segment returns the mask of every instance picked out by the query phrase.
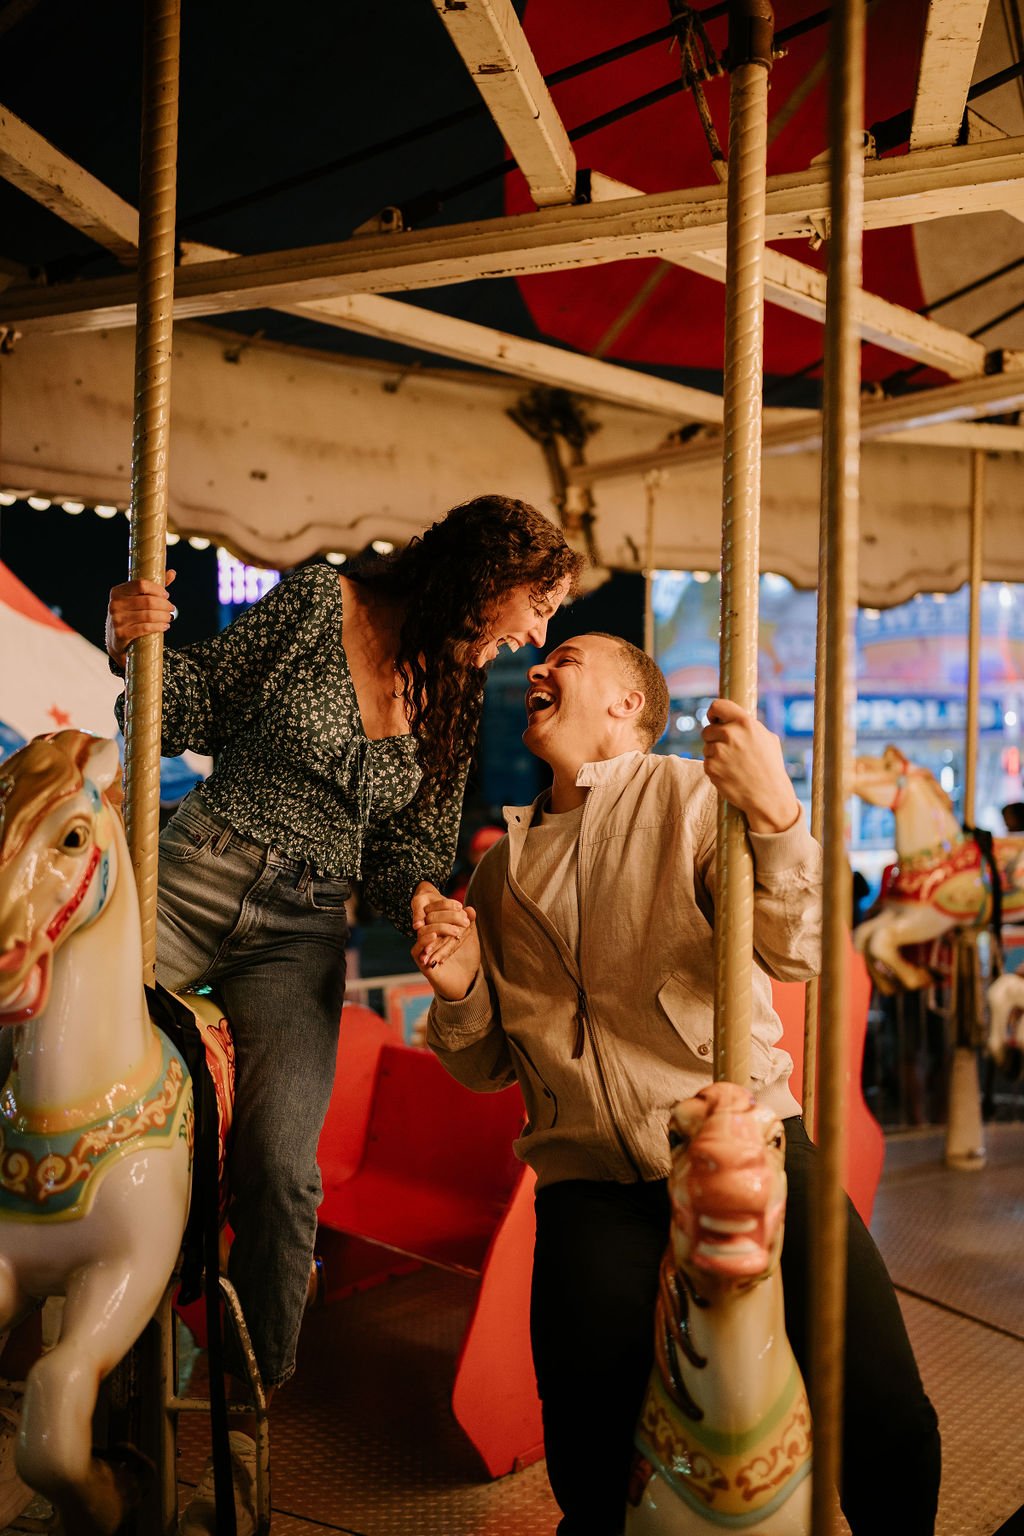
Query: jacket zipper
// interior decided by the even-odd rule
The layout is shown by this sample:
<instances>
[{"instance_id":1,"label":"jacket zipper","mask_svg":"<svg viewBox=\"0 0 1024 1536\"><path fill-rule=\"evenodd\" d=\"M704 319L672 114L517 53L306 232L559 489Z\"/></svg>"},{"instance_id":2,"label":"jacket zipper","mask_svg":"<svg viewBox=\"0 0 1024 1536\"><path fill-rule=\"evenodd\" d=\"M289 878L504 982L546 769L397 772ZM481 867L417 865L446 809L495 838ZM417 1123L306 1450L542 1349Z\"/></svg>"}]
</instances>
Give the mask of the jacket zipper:
<instances>
[{"instance_id":1,"label":"jacket zipper","mask_svg":"<svg viewBox=\"0 0 1024 1536\"><path fill-rule=\"evenodd\" d=\"M638 1179L642 1177L640 1169L629 1148L616 1120L603 1068L592 1029L588 1029L590 1018L585 991L572 974L565 962L559 949L541 925L536 922L517 894L509 877L509 889L515 902L540 931L553 950L564 972L576 988L577 996L576 1030L571 1059L579 1059L583 1056L588 1032L592 1038L594 1061L609 1120L622 1154Z\"/></svg>"}]
</instances>

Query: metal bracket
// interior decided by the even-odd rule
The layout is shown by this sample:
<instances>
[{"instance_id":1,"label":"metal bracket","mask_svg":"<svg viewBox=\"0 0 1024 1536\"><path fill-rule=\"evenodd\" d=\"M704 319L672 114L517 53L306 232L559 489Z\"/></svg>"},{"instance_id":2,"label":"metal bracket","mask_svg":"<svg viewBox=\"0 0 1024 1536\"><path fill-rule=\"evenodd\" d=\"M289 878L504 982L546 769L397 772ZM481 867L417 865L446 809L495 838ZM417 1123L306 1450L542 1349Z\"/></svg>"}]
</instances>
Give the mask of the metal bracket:
<instances>
[{"instance_id":1,"label":"metal bracket","mask_svg":"<svg viewBox=\"0 0 1024 1536\"><path fill-rule=\"evenodd\" d=\"M398 205L387 205L376 214L356 227L353 234L394 234L402 232L406 228L402 210Z\"/></svg>"}]
</instances>

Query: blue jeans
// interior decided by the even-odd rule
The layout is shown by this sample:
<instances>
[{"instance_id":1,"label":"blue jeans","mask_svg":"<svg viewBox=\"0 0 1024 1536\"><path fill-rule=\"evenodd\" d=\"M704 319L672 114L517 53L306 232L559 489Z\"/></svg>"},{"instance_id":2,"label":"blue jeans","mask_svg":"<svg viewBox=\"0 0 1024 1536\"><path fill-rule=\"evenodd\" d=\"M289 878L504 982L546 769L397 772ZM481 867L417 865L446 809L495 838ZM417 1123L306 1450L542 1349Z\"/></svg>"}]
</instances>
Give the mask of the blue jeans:
<instances>
[{"instance_id":1,"label":"blue jeans","mask_svg":"<svg viewBox=\"0 0 1024 1536\"><path fill-rule=\"evenodd\" d=\"M236 1094L229 1155L230 1219L235 1235L228 1272L238 1292L266 1387L278 1385L293 1374L297 1339L305 1304L322 1187L315 1153L332 1090L345 977L347 878L314 876L305 863L245 837L207 809L195 791L186 798L160 836L157 969L159 982L176 993L211 984L231 1021L236 1053ZM244 1379L239 1354L228 1340L228 1368Z\"/></svg>"}]
</instances>

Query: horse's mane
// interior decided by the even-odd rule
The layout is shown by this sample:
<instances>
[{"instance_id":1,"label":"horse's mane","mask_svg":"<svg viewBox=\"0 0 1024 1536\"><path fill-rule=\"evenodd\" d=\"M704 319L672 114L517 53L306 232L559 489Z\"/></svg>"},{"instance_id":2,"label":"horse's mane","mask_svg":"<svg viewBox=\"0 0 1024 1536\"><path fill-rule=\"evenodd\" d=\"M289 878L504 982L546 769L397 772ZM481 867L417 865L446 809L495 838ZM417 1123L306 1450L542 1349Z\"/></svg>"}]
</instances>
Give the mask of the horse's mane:
<instances>
[{"instance_id":1,"label":"horse's mane","mask_svg":"<svg viewBox=\"0 0 1024 1536\"><path fill-rule=\"evenodd\" d=\"M0 866L15 857L38 823L54 804L77 793L82 788L84 780L83 767L95 738L88 733L68 730L49 737L37 737L13 754L0 768Z\"/></svg>"},{"instance_id":2,"label":"horse's mane","mask_svg":"<svg viewBox=\"0 0 1024 1536\"><path fill-rule=\"evenodd\" d=\"M952 799L942 787L931 771L918 765L912 765L913 778L921 780L922 785L932 797L938 799L944 809L951 814L955 815Z\"/></svg>"}]
</instances>

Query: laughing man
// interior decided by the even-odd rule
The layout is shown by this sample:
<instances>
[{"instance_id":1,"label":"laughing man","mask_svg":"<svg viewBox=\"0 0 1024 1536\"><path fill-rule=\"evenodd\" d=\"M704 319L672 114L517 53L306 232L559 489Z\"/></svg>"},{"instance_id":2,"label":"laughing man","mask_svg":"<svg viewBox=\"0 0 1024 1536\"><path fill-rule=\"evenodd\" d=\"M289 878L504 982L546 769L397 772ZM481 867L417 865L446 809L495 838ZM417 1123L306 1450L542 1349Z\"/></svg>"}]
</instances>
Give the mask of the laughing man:
<instances>
[{"instance_id":1,"label":"laughing man","mask_svg":"<svg viewBox=\"0 0 1024 1536\"><path fill-rule=\"evenodd\" d=\"M777 1045L782 1026L772 1008L769 977L800 981L817 973L820 949L820 850L807 831L776 737L732 702L715 701L704 734L704 763L649 753L666 725L669 700L664 677L648 656L616 637L589 633L562 644L528 673L526 745L552 769L552 785L530 806L506 810L508 833L479 864L463 907L449 900L430 908L412 954L435 991L427 1040L451 1075L475 1091L498 1091L518 1079L529 1118L515 1151L538 1175L531 1328L550 1482L563 1514L558 1536L615 1536L622 1530L633 1433L651 1366L658 1269L669 1229L667 1124L670 1107L711 1082L717 789L746 816L755 869L753 1001L751 1089L785 1122L789 1192L783 1265L787 1330L805 1375L808 1351L806 1303L809 1185L815 1155L788 1084L793 1062ZM923 1389L890 1280L870 1236L850 1206L843 1509L856 1536L932 1536L940 1460L937 1420ZM882 1445L895 1477L878 1477L877 1450Z\"/></svg>"}]
</instances>

